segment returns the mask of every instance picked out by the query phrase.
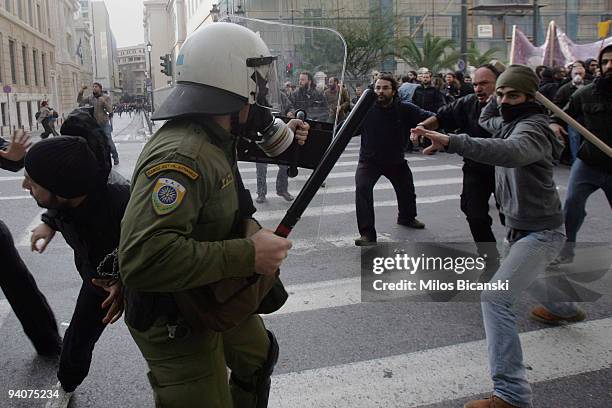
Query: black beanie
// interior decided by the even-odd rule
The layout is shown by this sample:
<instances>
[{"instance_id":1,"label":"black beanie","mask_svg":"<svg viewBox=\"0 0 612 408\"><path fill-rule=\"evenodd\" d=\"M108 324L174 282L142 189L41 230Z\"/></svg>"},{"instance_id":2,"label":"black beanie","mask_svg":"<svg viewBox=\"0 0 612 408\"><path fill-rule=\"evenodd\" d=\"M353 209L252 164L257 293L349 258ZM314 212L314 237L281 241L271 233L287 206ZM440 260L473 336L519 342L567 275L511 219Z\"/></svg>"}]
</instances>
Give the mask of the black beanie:
<instances>
[{"instance_id":1,"label":"black beanie","mask_svg":"<svg viewBox=\"0 0 612 408\"><path fill-rule=\"evenodd\" d=\"M75 198L91 193L96 186L96 176L99 169L94 155L83 138L76 136L61 136L43 140L33 145L27 153L24 160L26 171L32 180L52 193L63 198Z\"/></svg>"}]
</instances>

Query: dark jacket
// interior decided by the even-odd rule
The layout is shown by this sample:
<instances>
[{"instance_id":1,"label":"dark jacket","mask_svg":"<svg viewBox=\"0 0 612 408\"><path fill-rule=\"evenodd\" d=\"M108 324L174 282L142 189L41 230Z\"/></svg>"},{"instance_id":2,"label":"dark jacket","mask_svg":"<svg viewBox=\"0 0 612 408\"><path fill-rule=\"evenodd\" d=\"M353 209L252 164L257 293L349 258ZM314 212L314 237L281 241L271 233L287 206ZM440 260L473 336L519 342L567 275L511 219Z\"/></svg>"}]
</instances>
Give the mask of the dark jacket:
<instances>
[{"instance_id":1,"label":"dark jacket","mask_svg":"<svg viewBox=\"0 0 612 408\"><path fill-rule=\"evenodd\" d=\"M563 109L569 101L570 96L578 89L573 83L572 81L561 86L558 90L553 100L552 101L559 107Z\"/></svg>"},{"instance_id":2,"label":"dark jacket","mask_svg":"<svg viewBox=\"0 0 612 408\"><path fill-rule=\"evenodd\" d=\"M472 84L465 83L466 82L461 82L460 95L461 98L470 94L475 94L474 87Z\"/></svg>"},{"instance_id":3,"label":"dark jacket","mask_svg":"<svg viewBox=\"0 0 612 408\"><path fill-rule=\"evenodd\" d=\"M390 107L384 108L376 104L371 107L366 116L360 129L356 134L361 134L360 160L382 165L387 164L398 164L404 162L404 147L411 128L434 114L426 111L411 103L395 102Z\"/></svg>"},{"instance_id":4,"label":"dark jacket","mask_svg":"<svg viewBox=\"0 0 612 408\"><path fill-rule=\"evenodd\" d=\"M483 138L488 138L492 135L480 126L478 122L482 109L486 104L481 104L475 94L470 94L440 108L436 114L440 128L452 133L462 133L467 134L472 137ZM492 166L476 162L468 158L464 158L465 165L468 167L482 167L490 168Z\"/></svg>"},{"instance_id":5,"label":"dark jacket","mask_svg":"<svg viewBox=\"0 0 612 408\"><path fill-rule=\"evenodd\" d=\"M539 92L547 98L552 101L553 101L556 94L560 86L560 82L555 80L551 78L543 78L539 85Z\"/></svg>"},{"instance_id":6,"label":"dark jacket","mask_svg":"<svg viewBox=\"0 0 612 408\"><path fill-rule=\"evenodd\" d=\"M421 85L415 91L411 102L423 109L432 112L437 112L439 108L446 104L446 101L443 93L433 86L425 87Z\"/></svg>"},{"instance_id":7,"label":"dark jacket","mask_svg":"<svg viewBox=\"0 0 612 408\"><path fill-rule=\"evenodd\" d=\"M293 110L305 110L308 118L316 120L327 121L328 117L328 109L327 104L322 94L314 88L305 89L299 88L289 96L289 98Z\"/></svg>"},{"instance_id":8,"label":"dark jacket","mask_svg":"<svg viewBox=\"0 0 612 408\"><path fill-rule=\"evenodd\" d=\"M599 80L596 81L576 91L570 98L567 106L564 111L588 129L609 146L612 146L612 94L598 87ZM600 170L612 173L612 159L590 142L584 139L578 153L578 157L586 163ZM553 116L552 122L562 125L566 125L560 118Z\"/></svg>"},{"instance_id":9,"label":"dark jacket","mask_svg":"<svg viewBox=\"0 0 612 408\"><path fill-rule=\"evenodd\" d=\"M17 161L13 161L5 159L0 156L0 168L14 172L18 171L24 167L24 163L23 159ZM4 139L0 137L0 150L5 150L11 144Z\"/></svg>"},{"instance_id":10,"label":"dark jacket","mask_svg":"<svg viewBox=\"0 0 612 408\"><path fill-rule=\"evenodd\" d=\"M77 208L54 210L49 210L42 215L42 220L55 230L61 232L68 245L74 250L74 258L76 267L83 280L98 277L96 269L105 256L118 247L120 235L120 226L130 195L130 185L122 185L108 184L106 187L88 196L84 202Z\"/></svg>"},{"instance_id":11,"label":"dark jacket","mask_svg":"<svg viewBox=\"0 0 612 408\"><path fill-rule=\"evenodd\" d=\"M499 202L508 227L521 230L534 231L557 228L563 224L563 215L560 201L553 176L554 161L560 157L563 146L548 126L549 120L543 107L539 107L531 113L522 116L510 122L504 122L498 117L490 118L498 112L495 104L489 104L481 113L481 125L495 135L488 139L470 137L466 135L451 135L448 151L453 152L480 162L495 165L496 189L496 198Z\"/></svg>"}]
</instances>

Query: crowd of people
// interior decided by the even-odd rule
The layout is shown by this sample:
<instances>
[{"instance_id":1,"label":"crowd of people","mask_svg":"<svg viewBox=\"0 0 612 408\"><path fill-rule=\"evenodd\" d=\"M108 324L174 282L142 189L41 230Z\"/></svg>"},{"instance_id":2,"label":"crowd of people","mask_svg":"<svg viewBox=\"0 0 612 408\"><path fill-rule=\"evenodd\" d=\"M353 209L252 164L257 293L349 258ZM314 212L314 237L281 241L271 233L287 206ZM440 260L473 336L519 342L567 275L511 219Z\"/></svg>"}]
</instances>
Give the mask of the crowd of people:
<instances>
[{"instance_id":1,"label":"crowd of people","mask_svg":"<svg viewBox=\"0 0 612 408\"><path fill-rule=\"evenodd\" d=\"M39 355L60 356L57 390L62 394L48 406L66 407L73 392L87 376L95 344L106 326L120 319L125 307L127 328L149 366L148 378L158 407L232 406L262 408L267 406L271 376L279 354L279 343L257 313L279 310L287 296L277 274L292 245L290 241L260 227L252 218L255 210L236 165L235 139L263 131L260 126L269 118L261 83L266 83L273 57L261 37L239 24L217 23L199 28L183 45L185 64L179 67L181 79L152 119L168 121L145 146L136 164L131 186L109 182L111 159L119 163L111 136L112 107L100 84L94 83L92 95L85 97L83 86L77 100L92 111L76 111L62 124L61 135L32 144L23 131L16 131L10 143L0 140L0 166L11 171L26 170L23 185L46 211L31 237L32 250L42 253L58 230L74 251L76 267L82 280L73 317L62 340L59 335L53 313L18 253L8 228L0 221L0 250L5 261L0 284ZM438 78L425 69L405 75L400 86L394 74L377 72L371 85L377 97L360 127L361 146L356 178L357 245L376 245L373 188L382 175L391 181L398 199L397 223L414 229L426 228L418 218L413 176L403 153L407 146L422 142L424 155L443 151L464 157L461 207L479 251L487 255L491 279L511 282L509 292L484 291L480 297L494 391L489 399L467 402L466 408L531 407L532 399L512 306L523 291L536 289L538 276L549 264L573 262L577 234L585 218L585 204L591 193L602 188L612 208L612 159L587 139L580 139L564 205L560 200L552 172L564 148L565 123L536 102L537 91L552 92L568 100L562 108L608 145L612 147L612 45L602 49L592 72L589 64L573 63L571 80L562 85L562 69L541 70L542 78L527 66L482 65L469 78L453 72ZM330 121L345 118L352 103L347 89L334 77L328 78L326 90L317 90L310 73L302 72L297 89L285 83L284 114L294 117L299 109L307 110L310 118ZM551 325L584 320L587 314L574 303L545 302L532 309L531 317ZM495 242L488 202L493 194L506 229L503 256L479 244ZM286 124L301 145L307 141L309 124L294 118ZM253 296L250 302L233 303L222 283L243 284L237 296ZM219 62L236 68L228 82L226 72L218 72ZM289 201L286 182L277 182L277 193ZM219 59L214 60L201 51L212 46ZM265 282L272 283L264 292L248 289ZM212 321L226 329L215 330L200 321ZM260 169L258 165L258 199L266 194L260 188ZM190 295L199 290L200 303Z\"/></svg>"}]
</instances>

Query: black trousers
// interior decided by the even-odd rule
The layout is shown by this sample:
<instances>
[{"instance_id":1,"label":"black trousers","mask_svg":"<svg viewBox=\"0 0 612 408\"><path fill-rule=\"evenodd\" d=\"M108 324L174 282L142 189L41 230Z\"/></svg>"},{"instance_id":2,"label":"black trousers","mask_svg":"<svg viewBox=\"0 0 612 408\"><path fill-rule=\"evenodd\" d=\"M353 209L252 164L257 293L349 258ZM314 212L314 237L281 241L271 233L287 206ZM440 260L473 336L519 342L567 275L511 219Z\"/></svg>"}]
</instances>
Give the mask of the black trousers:
<instances>
[{"instance_id":1,"label":"black trousers","mask_svg":"<svg viewBox=\"0 0 612 408\"><path fill-rule=\"evenodd\" d=\"M492 219L489 215L489 200L491 196L495 191L495 172L493 166L479 165L464 165L462 169L463 171L463 187L460 204L462 212L465 214L473 238L482 256L488 247L490 249L494 246L485 243L495 243L496 240L492 230ZM496 251L492 251L492 253L488 253L488 257L500 255ZM505 222L503 214L499 213L500 219L502 226Z\"/></svg>"},{"instance_id":2,"label":"black trousers","mask_svg":"<svg viewBox=\"0 0 612 408\"><path fill-rule=\"evenodd\" d=\"M33 344L38 353L47 354L57 351L60 340L58 329L54 315L45 297L38 288L34 279L18 253L11 234L6 225L0 220L0 255L3 265L0 271L0 286L15 314L21 323L24 331Z\"/></svg>"},{"instance_id":3,"label":"black trousers","mask_svg":"<svg viewBox=\"0 0 612 408\"><path fill-rule=\"evenodd\" d=\"M88 277L84 277L70 324L64 336L59 368L57 377L66 391L70 392L77 388L87 376L90 368L94 346L100 337L106 325L102 322L107 310L100 307L108 293L94 286Z\"/></svg>"},{"instance_id":4,"label":"black trousers","mask_svg":"<svg viewBox=\"0 0 612 408\"><path fill-rule=\"evenodd\" d=\"M55 135L55 133L50 125L49 120L50 119L46 118L41 121L42 127L43 125L44 132L40 135L41 139L45 139L50 135L52 134Z\"/></svg>"},{"instance_id":5,"label":"black trousers","mask_svg":"<svg viewBox=\"0 0 612 408\"><path fill-rule=\"evenodd\" d=\"M417 214L416 205L416 196L412 174L406 160L398 164L388 164L384 165L365 161L359 161L355 177L356 185L356 212L358 227L360 234L372 239L376 238L374 205L373 198L373 190L375 185L381 176L384 176L391 182L396 193L398 205L398 222L408 222L415 218Z\"/></svg>"}]
</instances>

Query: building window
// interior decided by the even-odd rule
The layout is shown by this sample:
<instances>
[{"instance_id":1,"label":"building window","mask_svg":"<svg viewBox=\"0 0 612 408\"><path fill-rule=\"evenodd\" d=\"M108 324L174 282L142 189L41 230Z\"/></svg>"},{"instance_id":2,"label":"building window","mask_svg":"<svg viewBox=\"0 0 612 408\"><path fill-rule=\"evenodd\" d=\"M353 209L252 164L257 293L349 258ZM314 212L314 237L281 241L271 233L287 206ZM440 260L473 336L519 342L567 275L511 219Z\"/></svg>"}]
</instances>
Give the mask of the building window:
<instances>
[{"instance_id":1,"label":"building window","mask_svg":"<svg viewBox=\"0 0 612 408\"><path fill-rule=\"evenodd\" d=\"M38 4L36 5L37 23L37 29L42 32L42 26L43 28L42 21L42 17L41 13L40 4Z\"/></svg>"},{"instance_id":2,"label":"building window","mask_svg":"<svg viewBox=\"0 0 612 408\"><path fill-rule=\"evenodd\" d=\"M16 105L17 113L18 127L20 128L22 127L22 123L21 106L22 102L17 102Z\"/></svg>"},{"instance_id":3,"label":"building window","mask_svg":"<svg viewBox=\"0 0 612 408\"><path fill-rule=\"evenodd\" d=\"M34 10L33 9L33 5L32 0L28 0L28 10L29 16L28 14L29 20L29 22L30 26L34 26L34 18L33 14Z\"/></svg>"},{"instance_id":4,"label":"building window","mask_svg":"<svg viewBox=\"0 0 612 408\"><path fill-rule=\"evenodd\" d=\"M6 0L5 5L6 11L12 13L13 8L12 5L12 0Z\"/></svg>"},{"instance_id":5,"label":"building window","mask_svg":"<svg viewBox=\"0 0 612 408\"><path fill-rule=\"evenodd\" d=\"M33 102L26 102L27 108L28 117L28 121L30 129L32 129L33 125L32 116L33 118L32 105Z\"/></svg>"},{"instance_id":6,"label":"building window","mask_svg":"<svg viewBox=\"0 0 612 408\"><path fill-rule=\"evenodd\" d=\"M17 5L18 15L20 19L24 20L23 15L23 7L22 0L17 0Z\"/></svg>"},{"instance_id":7,"label":"building window","mask_svg":"<svg viewBox=\"0 0 612 408\"><path fill-rule=\"evenodd\" d=\"M27 59L28 61L27 54L27 50L26 46L22 46L22 57L23 67L24 83L25 85L29 85L29 81L27 65Z\"/></svg>"},{"instance_id":8,"label":"building window","mask_svg":"<svg viewBox=\"0 0 612 408\"><path fill-rule=\"evenodd\" d=\"M46 88L47 84L47 71L46 54L43 53L42 56L42 68L43 84Z\"/></svg>"},{"instance_id":9,"label":"building window","mask_svg":"<svg viewBox=\"0 0 612 408\"><path fill-rule=\"evenodd\" d=\"M0 118L2 122L0 125L3 126L7 126L8 124L8 113L7 104L5 103L0 103Z\"/></svg>"},{"instance_id":10,"label":"building window","mask_svg":"<svg viewBox=\"0 0 612 408\"><path fill-rule=\"evenodd\" d=\"M36 86L40 85L39 84L38 65L38 51L34 49L33 52L33 65L34 81Z\"/></svg>"},{"instance_id":11,"label":"building window","mask_svg":"<svg viewBox=\"0 0 612 408\"><path fill-rule=\"evenodd\" d=\"M10 61L11 75L12 83L15 84L17 83L16 56L16 53L15 44L14 40L9 40L9 57Z\"/></svg>"}]
</instances>

